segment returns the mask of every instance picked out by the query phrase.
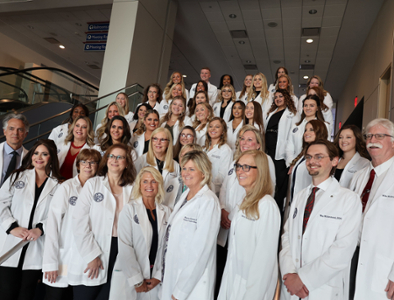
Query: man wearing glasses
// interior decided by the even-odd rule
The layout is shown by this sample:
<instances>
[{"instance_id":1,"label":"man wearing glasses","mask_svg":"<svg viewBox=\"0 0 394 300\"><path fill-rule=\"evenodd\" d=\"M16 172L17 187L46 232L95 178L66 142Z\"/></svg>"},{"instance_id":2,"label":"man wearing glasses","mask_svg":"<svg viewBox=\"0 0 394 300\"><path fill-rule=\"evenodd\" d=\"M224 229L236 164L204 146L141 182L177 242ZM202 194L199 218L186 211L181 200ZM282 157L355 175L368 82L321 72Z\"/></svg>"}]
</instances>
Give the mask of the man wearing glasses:
<instances>
[{"instance_id":1,"label":"man wearing glasses","mask_svg":"<svg viewBox=\"0 0 394 300\"><path fill-rule=\"evenodd\" d=\"M360 225L362 216L360 199L357 194L340 186L337 180L333 177L339 158L338 150L333 143L326 140L318 140L307 146L305 158L308 171L312 178L312 183L294 197L290 210L289 217L285 225L282 237L282 249L279 255L282 278L281 300L287 299L296 300L305 298L322 300L327 299L346 299L347 287L345 283L349 275L350 262L357 244Z\"/></svg>"},{"instance_id":2,"label":"man wearing glasses","mask_svg":"<svg viewBox=\"0 0 394 300\"><path fill-rule=\"evenodd\" d=\"M367 149L372 159L370 165L357 172L353 178L351 183L350 188L360 195L363 208L363 217L360 240L360 251L357 266L355 293L354 299L360 300L365 299L372 299L376 300L383 299L394 299L394 240L393 236L394 226L394 125L391 121L385 119L376 119L367 124L365 137Z\"/></svg>"}]
</instances>

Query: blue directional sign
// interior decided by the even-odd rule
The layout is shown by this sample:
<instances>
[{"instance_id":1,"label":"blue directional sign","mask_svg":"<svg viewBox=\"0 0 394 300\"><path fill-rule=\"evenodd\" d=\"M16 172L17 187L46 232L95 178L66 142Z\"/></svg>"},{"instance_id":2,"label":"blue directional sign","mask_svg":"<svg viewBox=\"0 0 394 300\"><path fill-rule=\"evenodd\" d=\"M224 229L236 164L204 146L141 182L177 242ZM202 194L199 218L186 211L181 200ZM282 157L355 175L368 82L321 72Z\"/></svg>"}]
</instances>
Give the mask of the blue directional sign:
<instances>
[{"instance_id":1,"label":"blue directional sign","mask_svg":"<svg viewBox=\"0 0 394 300\"><path fill-rule=\"evenodd\" d=\"M88 33L86 36L86 41L106 41L107 39L108 33Z\"/></svg>"},{"instance_id":2,"label":"blue directional sign","mask_svg":"<svg viewBox=\"0 0 394 300\"><path fill-rule=\"evenodd\" d=\"M88 24L88 31L108 31L109 29L109 24L108 22L106 23L94 23Z\"/></svg>"},{"instance_id":3,"label":"blue directional sign","mask_svg":"<svg viewBox=\"0 0 394 300\"><path fill-rule=\"evenodd\" d=\"M84 50L87 51L105 51L106 47L106 43L94 43L90 44L85 44L84 46Z\"/></svg>"}]
</instances>

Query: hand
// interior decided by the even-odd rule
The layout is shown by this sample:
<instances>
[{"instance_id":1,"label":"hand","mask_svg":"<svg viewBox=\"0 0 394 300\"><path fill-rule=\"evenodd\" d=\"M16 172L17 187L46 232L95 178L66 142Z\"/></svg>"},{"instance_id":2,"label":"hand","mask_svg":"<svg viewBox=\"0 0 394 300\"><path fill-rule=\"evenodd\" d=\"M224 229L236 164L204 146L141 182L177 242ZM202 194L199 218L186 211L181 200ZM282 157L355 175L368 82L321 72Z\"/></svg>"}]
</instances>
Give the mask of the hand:
<instances>
[{"instance_id":1,"label":"hand","mask_svg":"<svg viewBox=\"0 0 394 300\"><path fill-rule=\"evenodd\" d=\"M146 279L145 281L147 285L148 291L149 291L156 287L161 281L155 278L150 278L152 279Z\"/></svg>"},{"instance_id":2,"label":"hand","mask_svg":"<svg viewBox=\"0 0 394 300\"><path fill-rule=\"evenodd\" d=\"M177 300L172 294L171 299L173 300Z\"/></svg>"},{"instance_id":3,"label":"hand","mask_svg":"<svg viewBox=\"0 0 394 300\"><path fill-rule=\"evenodd\" d=\"M25 239L28 234L29 230L26 228L21 227L17 227L10 231L10 232L13 236L23 239Z\"/></svg>"},{"instance_id":4,"label":"hand","mask_svg":"<svg viewBox=\"0 0 394 300\"><path fill-rule=\"evenodd\" d=\"M287 288L287 291L292 295L294 295L298 293L303 289L304 285L300 278L299 278L298 274L294 273L290 273L283 276L284 283Z\"/></svg>"},{"instance_id":5,"label":"hand","mask_svg":"<svg viewBox=\"0 0 394 300\"><path fill-rule=\"evenodd\" d=\"M303 299L309 296L309 292L305 285L304 285L300 292L296 294L296 296L302 299Z\"/></svg>"},{"instance_id":6,"label":"hand","mask_svg":"<svg viewBox=\"0 0 394 300\"><path fill-rule=\"evenodd\" d=\"M291 165L287 174L290 175L291 174L294 167L294 165Z\"/></svg>"},{"instance_id":7,"label":"hand","mask_svg":"<svg viewBox=\"0 0 394 300\"><path fill-rule=\"evenodd\" d=\"M137 287L135 287L136 292L139 293L146 292L148 291L148 287L147 286L146 281L143 281L143 284L141 286Z\"/></svg>"},{"instance_id":8,"label":"hand","mask_svg":"<svg viewBox=\"0 0 394 300\"><path fill-rule=\"evenodd\" d=\"M385 290L387 293L387 297L388 299L392 299L393 300L394 298L394 282L393 282L389 280L387 285L385 289Z\"/></svg>"},{"instance_id":9,"label":"hand","mask_svg":"<svg viewBox=\"0 0 394 300\"><path fill-rule=\"evenodd\" d=\"M28 233L26 237L25 236L25 240L31 241L35 241L41 236L42 232L39 228L36 228L28 230Z\"/></svg>"},{"instance_id":10,"label":"hand","mask_svg":"<svg viewBox=\"0 0 394 300\"><path fill-rule=\"evenodd\" d=\"M52 271L48 272L45 272L45 279L46 279L51 283L55 283L58 275L58 271Z\"/></svg>"},{"instance_id":11,"label":"hand","mask_svg":"<svg viewBox=\"0 0 394 300\"><path fill-rule=\"evenodd\" d=\"M222 209L221 212L221 226L225 229L229 229L231 225L231 219L230 221L228 217L229 213L230 212L228 212L224 209Z\"/></svg>"},{"instance_id":12,"label":"hand","mask_svg":"<svg viewBox=\"0 0 394 300\"><path fill-rule=\"evenodd\" d=\"M98 257L95 258L95 259L90 262L84 272L85 274L88 270L89 271L88 276L88 278L94 279L92 278L97 278L99 273L99 269L100 269L104 270L101 259Z\"/></svg>"}]
</instances>

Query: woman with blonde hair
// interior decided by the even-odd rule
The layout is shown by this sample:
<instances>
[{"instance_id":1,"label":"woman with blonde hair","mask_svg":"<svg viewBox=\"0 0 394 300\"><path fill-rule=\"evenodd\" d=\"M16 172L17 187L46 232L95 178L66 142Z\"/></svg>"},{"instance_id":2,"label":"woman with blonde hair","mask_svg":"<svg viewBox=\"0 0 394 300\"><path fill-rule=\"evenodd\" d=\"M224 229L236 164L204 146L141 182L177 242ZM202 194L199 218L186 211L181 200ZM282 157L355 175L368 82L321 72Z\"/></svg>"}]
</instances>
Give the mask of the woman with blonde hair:
<instances>
[{"instance_id":1,"label":"woman with blonde hair","mask_svg":"<svg viewBox=\"0 0 394 300\"><path fill-rule=\"evenodd\" d=\"M124 111L122 107L115 101L113 102L112 102L108 105L105 113L105 117L102 119L101 123L97 125L95 132L95 143L101 143L101 142L105 137L105 129L108 123L114 116L118 115L125 116Z\"/></svg>"},{"instance_id":2,"label":"woman with blonde hair","mask_svg":"<svg viewBox=\"0 0 394 300\"><path fill-rule=\"evenodd\" d=\"M185 87L184 79L182 74L180 72L176 71L171 74L169 82L166 85L164 89L162 98L165 99L170 95L171 95L171 91L170 90L173 86L175 84L181 84L182 86L182 95L185 99L189 99L189 92Z\"/></svg>"},{"instance_id":3,"label":"woman with blonde hair","mask_svg":"<svg viewBox=\"0 0 394 300\"><path fill-rule=\"evenodd\" d=\"M185 100L186 99L185 96L186 95L184 87L183 85L179 83L175 83L171 88L168 94L160 103L158 110L160 117L162 117L168 112L169 106L174 98L178 96L182 96Z\"/></svg>"},{"instance_id":4,"label":"woman with blonde hair","mask_svg":"<svg viewBox=\"0 0 394 300\"><path fill-rule=\"evenodd\" d=\"M192 125L191 119L186 116L186 110L185 99L180 96L176 96L172 101L170 105L169 109L165 116L161 118L160 122L160 126L168 129L171 134L173 142L173 145L175 145L177 141L180 130L186 125Z\"/></svg>"},{"instance_id":5,"label":"woman with blonde hair","mask_svg":"<svg viewBox=\"0 0 394 300\"><path fill-rule=\"evenodd\" d=\"M185 154L181 161L183 182L188 187L182 195L168 221L166 236L162 253L163 257L163 273L162 300L181 299L196 299L213 300L214 296L216 241L220 220L220 208L217 198L208 186L211 181L211 164L206 154L200 151L192 151Z\"/></svg>"},{"instance_id":6,"label":"woman with blonde hair","mask_svg":"<svg viewBox=\"0 0 394 300\"><path fill-rule=\"evenodd\" d=\"M270 84L269 88L268 89L270 93L270 94L274 95L273 94L276 90L276 86L278 79L281 75L289 75L289 73L287 69L283 66L282 66L278 68L275 74L275 80L273 84Z\"/></svg>"},{"instance_id":7,"label":"woman with blonde hair","mask_svg":"<svg viewBox=\"0 0 394 300\"><path fill-rule=\"evenodd\" d=\"M196 135L197 141L195 142L201 146L205 146L206 135L208 123L214 116L214 113L212 108L209 104L209 103L204 102L197 105L196 108L195 114L196 118L193 124L193 126L196 132Z\"/></svg>"},{"instance_id":8,"label":"woman with blonde hair","mask_svg":"<svg viewBox=\"0 0 394 300\"><path fill-rule=\"evenodd\" d=\"M267 156L257 150L243 152L234 165L239 183L245 190L246 194L235 213L231 227L228 255L219 294L218 300L239 299L273 299L277 283L278 269L277 253L281 222L281 215L278 207L271 195L273 190L270 177Z\"/></svg>"},{"instance_id":9,"label":"woman with blonde hair","mask_svg":"<svg viewBox=\"0 0 394 300\"><path fill-rule=\"evenodd\" d=\"M243 101L245 103L247 102L248 94L248 90L252 85L253 75L249 74L248 73L245 77L242 90L236 93L236 99L239 100Z\"/></svg>"},{"instance_id":10,"label":"woman with blonde hair","mask_svg":"<svg viewBox=\"0 0 394 300\"><path fill-rule=\"evenodd\" d=\"M116 99L115 101L123 108L125 116L124 114L124 116L128 123L131 123L133 120L134 113L129 109L129 99L127 94L123 92L121 92L117 94Z\"/></svg>"},{"instance_id":11,"label":"woman with blonde hair","mask_svg":"<svg viewBox=\"0 0 394 300\"><path fill-rule=\"evenodd\" d=\"M207 154L212 164L212 180L214 191L219 196L219 192L227 171L232 159L232 152L231 148L227 145L227 126L224 120L218 117L214 117L208 124L208 128L206 138L204 150Z\"/></svg>"},{"instance_id":12,"label":"woman with blonde hair","mask_svg":"<svg viewBox=\"0 0 394 300\"><path fill-rule=\"evenodd\" d=\"M265 75L260 72L254 75L252 80L253 84L249 87L248 91L248 95L247 102L254 101L258 102L263 108L269 97L267 82Z\"/></svg>"},{"instance_id":13,"label":"woman with blonde hair","mask_svg":"<svg viewBox=\"0 0 394 300\"><path fill-rule=\"evenodd\" d=\"M306 96L310 94L309 93L310 89L314 88L318 88L319 89L321 94L318 94L319 97L326 106L331 111L333 105L333 101L331 95L325 89L324 91L324 86L322 81L320 77L318 75L314 75L308 79L307 84L307 89L306 94L302 95L299 100L302 104L302 100L306 98ZM298 105L298 109L299 111L301 107L302 109L300 102ZM318 93L320 92L315 91ZM323 111L325 110L324 108Z\"/></svg>"},{"instance_id":14,"label":"woman with blonde hair","mask_svg":"<svg viewBox=\"0 0 394 300\"><path fill-rule=\"evenodd\" d=\"M279 76L276 86L276 90L281 89L283 89L287 91L290 95L296 109L298 106L298 99L295 95L294 93L294 89L292 84L291 79L288 75L284 74Z\"/></svg>"},{"instance_id":15,"label":"woman with blonde hair","mask_svg":"<svg viewBox=\"0 0 394 300\"><path fill-rule=\"evenodd\" d=\"M119 242L119 252L116 260L111 284L110 299L118 300L121 299L158 299L159 284L162 278L162 262L160 258L161 245L165 234L167 222L171 213L170 209L162 203L164 199L163 179L161 175L155 168L149 166L143 168L139 173L136 178L130 201L126 204L119 216L118 228Z\"/></svg>"},{"instance_id":16,"label":"woman with blonde hair","mask_svg":"<svg viewBox=\"0 0 394 300\"><path fill-rule=\"evenodd\" d=\"M223 119L227 122L230 120L233 105L236 100L236 96L234 88L232 85L226 85L222 87L221 91L222 92L218 94L218 97L216 103L214 103L213 107L214 115Z\"/></svg>"},{"instance_id":17,"label":"woman with blonde hair","mask_svg":"<svg viewBox=\"0 0 394 300\"><path fill-rule=\"evenodd\" d=\"M179 184L178 179L180 172L178 163L173 158L173 147L171 134L166 128L160 127L152 132L151 139L148 152L139 157L135 163L137 171L139 171L146 166L151 166L158 170L163 177L165 194L163 204L173 209L174 203Z\"/></svg>"}]
</instances>

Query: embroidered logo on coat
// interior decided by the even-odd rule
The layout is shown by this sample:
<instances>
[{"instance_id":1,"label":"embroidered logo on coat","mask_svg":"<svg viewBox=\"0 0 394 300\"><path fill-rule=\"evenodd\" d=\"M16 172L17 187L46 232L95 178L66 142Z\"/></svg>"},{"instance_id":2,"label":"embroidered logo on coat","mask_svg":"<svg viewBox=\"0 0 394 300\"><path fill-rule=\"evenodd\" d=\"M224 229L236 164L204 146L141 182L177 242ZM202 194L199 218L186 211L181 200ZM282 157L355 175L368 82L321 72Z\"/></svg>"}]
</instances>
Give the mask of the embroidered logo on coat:
<instances>
[{"instance_id":1,"label":"embroidered logo on coat","mask_svg":"<svg viewBox=\"0 0 394 300\"><path fill-rule=\"evenodd\" d=\"M298 127L297 127L293 129L293 133L296 133L298 131Z\"/></svg>"},{"instance_id":2,"label":"embroidered logo on coat","mask_svg":"<svg viewBox=\"0 0 394 300\"><path fill-rule=\"evenodd\" d=\"M15 182L14 186L16 187L14 188L21 189L25 187L25 183L22 181L18 181L16 182Z\"/></svg>"},{"instance_id":3,"label":"embroidered logo on coat","mask_svg":"<svg viewBox=\"0 0 394 300\"><path fill-rule=\"evenodd\" d=\"M93 196L94 201L99 202L103 201L104 197L102 193L98 193L94 194L94 198Z\"/></svg>"},{"instance_id":4,"label":"embroidered logo on coat","mask_svg":"<svg viewBox=\"0 0 394 300\"><path fill-rule=\"evenodd\" d=\"M168 105L164 105L163 108L163 109L168 110L169 105L168 107Z\"/></svg>"},{"instance_id":5,"label":"embroidered logo on coat","mask_svg":"<svg viewBox=\"0 0 394 300\"><path fill-rule=\"evenodd\" d=\"M61 138L63 136L63 132L61 132L58 136L58 138Z\"/></svg>"},{"instance_id":6,"label":"embroidered logo on coat","mask_svg":"<svg viewBox=\"0 0 394 300\"><path fill-rule=\"evenodd\" d=\"M233 174L234 170L234 168L230 169L232 170L229 170L228 174L229 176Z\"/></svg>"},{"instance_id":7,"label":"embroidered logo on coat","mask_svg":"<svg viewBox=\"0 0 394 300\"><path fill-rule=\"evenodd\" d=\"M297 215L298 210L299 209L295 208L293 216L293 220Z\"/></svg>"},{"instance_id":8,"label":"embroidered logo on coat","mask_svg":"<svg viewBox=\"0 0 394 300\"><path fill-rule=\"evenodd\" d=\"M60 151L60 149L57 149L57 155Z\"/></svg>"},{"instance_id":9,"label":"embroidered logo on coat","mask_svg":"<svg viewBox=\"0 0 394 300\"><path fill-rule=\"evenodd\" d=\"M135 149L136 148L138 147L138 141L135 141L133 145Z\"/></svg>"},{"instance_id":10,"label":"embroidered logo on coat","mask_svg":"<svg viewBox=\"0 0 394 300\"><path fill-rule=\"evenodd\" d=\"M72 196L71 198L70 196L69 203L70 205L75 206L76 205L77 197L76 196Z\"/></svg>"},{"instance_id":11,"label":"embroidered logo on coat","mask_svg":"<svg viewBox=\"0 0 394 300\"><path fill-rule=\"evenodd\" d=\"M137 214L135 214L133 218L133 219L135 222L135 223L139 224L139 220Z\"/></svg>"},{"instance_id":12,"label":"embroidered logo on coat","mask_svg":"<svg viewBox=\"0 0 394 300\"><path fill-rule=\"evenodd\" d=\"M168 193L172 192L174 187L172 186L174 185L170 185L167 189L167 193Z\"/></svg>"},{"instance_id":13,"label":"embroidered logo on coat","mask_svg":"<svg viewBox=\"0 0 394 300\"><path fill-rule=\"evenodd\" d=\"M178 177L179 184L180 183L184 182L182 181L182 177Z\"/></svg>"}]
</instances>

